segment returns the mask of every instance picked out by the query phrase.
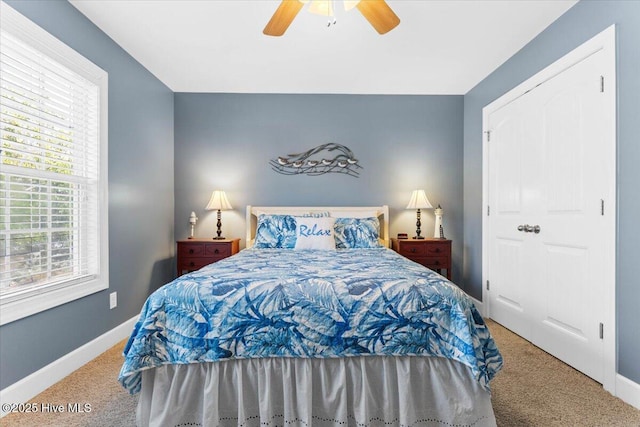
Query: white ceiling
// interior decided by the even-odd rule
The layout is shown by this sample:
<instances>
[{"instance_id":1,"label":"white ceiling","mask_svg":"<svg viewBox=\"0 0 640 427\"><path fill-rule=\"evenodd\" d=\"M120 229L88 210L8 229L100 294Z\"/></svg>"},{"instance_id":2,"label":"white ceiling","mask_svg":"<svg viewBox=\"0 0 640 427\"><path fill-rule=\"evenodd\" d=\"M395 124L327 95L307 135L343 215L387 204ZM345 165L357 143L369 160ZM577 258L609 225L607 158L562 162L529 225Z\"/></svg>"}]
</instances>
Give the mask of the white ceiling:
<instances>
[{"instance_id":1,"label":"white ceiling","mask_svg":"<svg viewBox=\"0 0 640 427\"><path fill-rule=\"evenodd\" d=\"M390 6L400 18L400 25L385 35L379 35L356 9L336 12L337 24L327 28L327 18L302 9L283 37L269 37L262 34L262 30L279 4L279 0L70 0L72 4L171 89L175 92L404 94L465 94L578 1L576 0L445 0L387 0Z\"/></svg>"}]
</instances>

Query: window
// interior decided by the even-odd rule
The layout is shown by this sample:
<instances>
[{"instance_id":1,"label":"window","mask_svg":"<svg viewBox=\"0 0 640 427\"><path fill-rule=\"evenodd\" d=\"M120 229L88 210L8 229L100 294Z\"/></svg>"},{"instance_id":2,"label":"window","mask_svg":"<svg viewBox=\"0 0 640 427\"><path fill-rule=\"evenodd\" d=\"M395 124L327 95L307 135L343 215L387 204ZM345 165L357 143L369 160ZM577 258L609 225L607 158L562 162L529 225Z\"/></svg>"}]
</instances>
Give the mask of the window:
<instances>
[{"instance_id":1,"label":"window","mask_svg":"<svg viewBox=\"0 0 640 427\"><path fill-rule=\"evenodd\" d=\"M1 1L0 44L0 324L4 324L93 293L108 287L107 152L107 73L21 15Z\"/></svg>"}]
</instances>

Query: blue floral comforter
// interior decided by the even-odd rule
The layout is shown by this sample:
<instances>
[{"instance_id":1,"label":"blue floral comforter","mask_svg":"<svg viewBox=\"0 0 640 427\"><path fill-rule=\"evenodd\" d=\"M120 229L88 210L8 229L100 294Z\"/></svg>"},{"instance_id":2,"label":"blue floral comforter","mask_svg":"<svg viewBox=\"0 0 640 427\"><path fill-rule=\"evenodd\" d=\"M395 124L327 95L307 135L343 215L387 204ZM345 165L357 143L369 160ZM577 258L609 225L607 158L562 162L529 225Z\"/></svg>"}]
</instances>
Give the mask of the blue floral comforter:
<instances>
[{"instance_id":1,"label":"blue floral comforter","mask_svg":"<svg viewBox=\"0 0 640 427\"><path fill-rule=\"evenodd\" d=\"M154 292L147 300L124 351L125 361L118 380L131 394L140 391L142 370L166 364L185 364L243 358L288 357L337 357L371 355L409 355L442 357L459 361L470 368L481 385L488 390L490 380L502 366L502 358L482 318L468 296L440 275L385 248L334 251L270 249L245 249L236 255L180 277Z\"/></svg>"}]
</instances>

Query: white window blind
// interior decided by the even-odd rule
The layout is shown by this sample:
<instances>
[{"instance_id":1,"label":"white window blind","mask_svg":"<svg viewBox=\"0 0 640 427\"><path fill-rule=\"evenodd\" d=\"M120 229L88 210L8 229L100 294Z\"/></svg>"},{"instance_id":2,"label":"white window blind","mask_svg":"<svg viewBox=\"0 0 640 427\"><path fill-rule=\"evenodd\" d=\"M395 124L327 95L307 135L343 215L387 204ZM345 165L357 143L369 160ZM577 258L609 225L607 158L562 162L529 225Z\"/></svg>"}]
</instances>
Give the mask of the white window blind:
<instances>
[{"instance_id":1,"label":"white window blind","mask_svg":"<svg viewBox=\"0 0 640 427\"><path fill-rule=\"evenodd\" d=\"M106 73L1 2L2 8L2 23L0 30L0 303L3 312L0 321L5 323L50 307L52 301L57 305L106 287L106 209L106 158L106 140L105 123ZM38 297L48 302L43 305L32 299ZM15 308L16 314L7 313L7 307Z\"/></svg>"}]
</instances>

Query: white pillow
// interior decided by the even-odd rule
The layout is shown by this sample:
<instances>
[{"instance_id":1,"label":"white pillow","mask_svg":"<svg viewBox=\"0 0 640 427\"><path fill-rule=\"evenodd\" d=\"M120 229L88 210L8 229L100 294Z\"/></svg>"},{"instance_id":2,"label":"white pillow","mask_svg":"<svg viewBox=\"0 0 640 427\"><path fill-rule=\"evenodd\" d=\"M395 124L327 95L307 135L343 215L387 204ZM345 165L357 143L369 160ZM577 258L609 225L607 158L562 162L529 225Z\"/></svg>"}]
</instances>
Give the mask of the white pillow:
<instances>
[{"instance_id":1,"label":"white pillow","mask_svg":"<svg viewBox=\"0 0 640 427\"><path fill-rule=\"evenodd\" d=\"M314 249L335 250L335 243L334 230L335 218L329 217L321 217L317 218L311 217L296 217L296 240L295 249Z\"/></svg>"}]
</instances>

